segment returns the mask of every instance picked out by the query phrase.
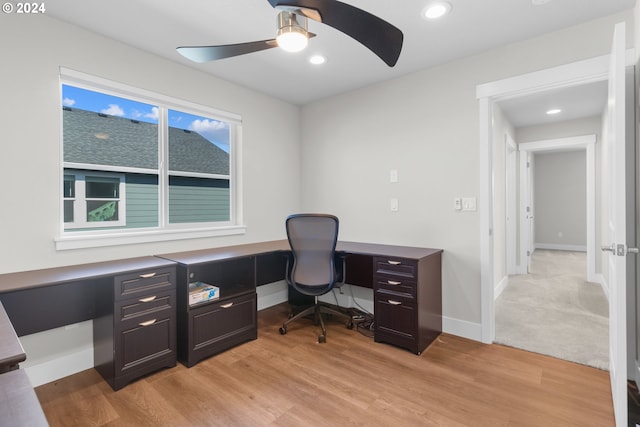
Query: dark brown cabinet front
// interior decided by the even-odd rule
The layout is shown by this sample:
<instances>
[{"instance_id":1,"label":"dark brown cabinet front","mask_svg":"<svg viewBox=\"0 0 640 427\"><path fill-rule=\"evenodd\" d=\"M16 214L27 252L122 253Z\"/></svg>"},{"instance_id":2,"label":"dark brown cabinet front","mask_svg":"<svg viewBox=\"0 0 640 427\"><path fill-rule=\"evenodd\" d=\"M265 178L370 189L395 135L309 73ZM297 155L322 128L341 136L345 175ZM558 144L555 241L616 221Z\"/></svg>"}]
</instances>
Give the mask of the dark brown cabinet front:
<instances>
[{"instance_id":1,"label":"dark brown cabinet front","mask_svg":"<svg viewBox=\"0 0 640 427\"><path fill-rule=\"evenodd\" d=\"M97 303L99 315L94 321L94 365L109 384L117 391L133 380L162 368L175 366L177 358L175 267L155 271L144 271L128 275L115 277L113 286L109 289L105 287Z\"/></svg>"},{"instance_id":2,"label":"dark brown cabinet front","mask_svg":"<svg viewBox=\"0 0 640 427\"><path fill-rule=\"evenodd\" d=\"M192 367L200 361L240 344L257 338L257 303L255 265L256 257L248 256L220 261L202 262L191 264L181 262L178 267L178 360L188 367ZM190 306L188 296L189 284L198 281L219 287L219 298Z\"/></svg>"},{"instance_id":3,"label":"dark brown cabinet front","mask_svg":"<svg viewBox=\"0 0 640 427\"><path fill-rule=\"evenodd\" d=\"M199 361L214 354L219 353L243 342L257 338L257 297L255 292L205 305L191 310L189 314L189 350L186 356L186 366L192 366Z\"/></svg>"},{"instance_id":4,"label":"dark brown cabinet front","mask_svg":"<svg viewBox=\"0 0 640 427\"><path fill-rule=\"evenodd\" d=\"M383 257L374 257L373 273L375 326L374 338L376 342L384 342L404 348L419 355L442 332L441 309L441 253L437 252L418 260Z\"/></svg>"}]
</instances>

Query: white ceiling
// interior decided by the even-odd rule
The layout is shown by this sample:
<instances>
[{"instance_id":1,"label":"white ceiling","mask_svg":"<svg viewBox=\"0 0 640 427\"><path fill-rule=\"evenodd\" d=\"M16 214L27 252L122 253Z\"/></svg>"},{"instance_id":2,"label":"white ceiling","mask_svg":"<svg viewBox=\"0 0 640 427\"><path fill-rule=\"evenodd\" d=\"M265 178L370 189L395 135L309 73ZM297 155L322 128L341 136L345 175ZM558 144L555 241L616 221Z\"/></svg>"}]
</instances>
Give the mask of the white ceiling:
<instances>
[{"instance_id":1,"label":"white ceiling","mask_svg":"<svg viewBox=\"0 0 640 427\"><path fill-rule=\"evenodd\" d=\"M286 53L277 48L203 64L194 64L175 52L176 46L230 44L275 38L277 11L265 0L57 0L47 3L47 15L74 24L227 80L299 105L344 92L549 32L629 9L635 5L635 0L554 0L535 6L531 0L449 0L453 7L452 12L441 21L426 21L419 14L431 0L346 0L342 1L381 17L399 28L404 32L403 50L395 67L391 68L360 44L337 30L314 21L309 20L309 30L316 34L305 51L295 54ZM328 61L321 66L312 66L307 59L316 52L325 55Z\"/></svg>"}]
</instances>

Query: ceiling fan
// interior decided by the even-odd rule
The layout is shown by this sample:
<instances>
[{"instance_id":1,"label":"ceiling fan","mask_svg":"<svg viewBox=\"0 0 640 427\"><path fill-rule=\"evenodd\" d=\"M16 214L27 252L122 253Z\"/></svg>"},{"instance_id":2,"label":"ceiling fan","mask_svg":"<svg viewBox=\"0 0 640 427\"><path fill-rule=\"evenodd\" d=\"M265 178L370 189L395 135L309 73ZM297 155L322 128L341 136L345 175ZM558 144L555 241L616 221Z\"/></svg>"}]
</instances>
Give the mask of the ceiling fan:
<instances>
[{"instance_id":1,"label":"ceiling fan","mask_svg":"<svg viewBox=\"0 0 640 427\"><path fill-rule=\"evenodd\" d=\"M376 16L350 5L334 0L268 0L272 7L281 11L278 15L278 31L276 39L271 39L244 43L212 46L188 46L178 47L177 51L187 58L195 62L206 62L255 52L276 47L280 47L286 50L295 51L305 49L308 39L316 35L307 31L307 18L330 26L355 39L374 53L390 67L395 65L401 52L403 41L403 33L398 28ZM287 38L292 42L293 47L287 49Z\"/></svg>"}]
</instances>

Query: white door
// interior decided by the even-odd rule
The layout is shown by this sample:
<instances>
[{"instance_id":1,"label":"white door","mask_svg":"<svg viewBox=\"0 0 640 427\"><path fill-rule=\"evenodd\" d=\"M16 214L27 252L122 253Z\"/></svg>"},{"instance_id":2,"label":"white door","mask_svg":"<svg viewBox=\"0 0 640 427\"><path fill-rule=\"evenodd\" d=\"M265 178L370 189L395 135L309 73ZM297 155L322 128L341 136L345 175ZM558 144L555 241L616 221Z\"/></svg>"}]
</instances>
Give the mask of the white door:
<instances>
[{"instance_id":1,"label":"white door","mask_svg":"<svg viewBox=\"0 0 640 427\"><path fill-rule=\"evenodd\" d=\"M534 246L533 186L532 181L533 177L532 172L533 167L532 162L532 154L528 151L524 150L520 152L520 193L521 197L520 202L520 237L521 241L520 246L520 274L528 274L530 271L530 264Z\"/></svg>"},{"instance_id":2,"label":"white door","mask_svg":"<svg viewBox=\"0 0 640 427\"><path fill-rule=\"evenodd\" d=\"M607 129L606 172L608 179L608 235L602 239L610 246L602 248L608 251L609 316L610 324L609 332L610 340L610 376L616 426L622 427L627 425L627 401L626 300L626 259L627 249L626 232L625 131L625 23L616 24L610 62Z\"/></svg>"}]
</instances>

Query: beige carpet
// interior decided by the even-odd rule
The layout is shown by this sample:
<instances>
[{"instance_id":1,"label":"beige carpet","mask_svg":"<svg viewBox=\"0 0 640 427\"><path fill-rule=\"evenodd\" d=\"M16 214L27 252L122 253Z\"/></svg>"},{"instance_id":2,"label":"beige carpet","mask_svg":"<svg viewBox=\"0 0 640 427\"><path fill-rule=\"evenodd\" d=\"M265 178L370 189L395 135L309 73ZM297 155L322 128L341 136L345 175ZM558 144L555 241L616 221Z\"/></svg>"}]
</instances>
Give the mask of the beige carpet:
<instances>
[{"instance_id":1,"label":"beige carpet","mask_svg":"<svg viewBox=\"0 0 640 427\"><path fill-rule=\"evenodd\" d=\"M600 285L586 281L586 254L582 252L536 250L532 258L531 273L527 275L510 276L508 285L496 301L496 343L502 344L571 361L608 371L608 303Z\"/></svg>"}]
</instances>

